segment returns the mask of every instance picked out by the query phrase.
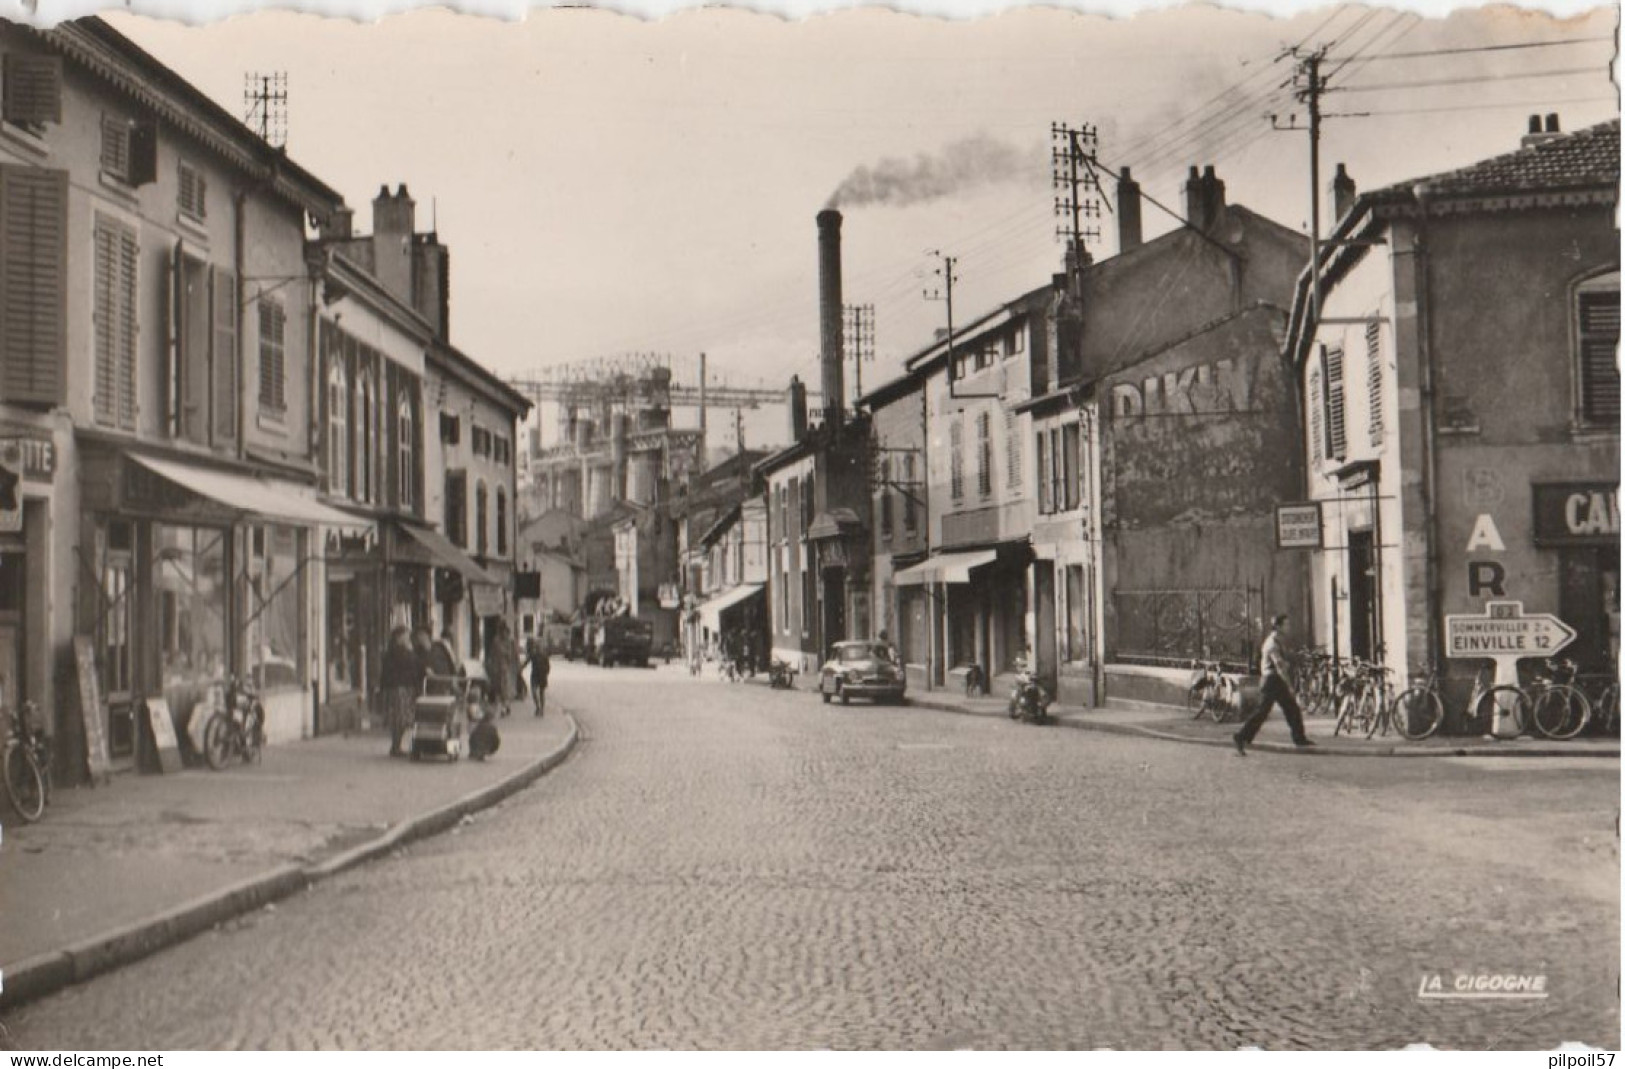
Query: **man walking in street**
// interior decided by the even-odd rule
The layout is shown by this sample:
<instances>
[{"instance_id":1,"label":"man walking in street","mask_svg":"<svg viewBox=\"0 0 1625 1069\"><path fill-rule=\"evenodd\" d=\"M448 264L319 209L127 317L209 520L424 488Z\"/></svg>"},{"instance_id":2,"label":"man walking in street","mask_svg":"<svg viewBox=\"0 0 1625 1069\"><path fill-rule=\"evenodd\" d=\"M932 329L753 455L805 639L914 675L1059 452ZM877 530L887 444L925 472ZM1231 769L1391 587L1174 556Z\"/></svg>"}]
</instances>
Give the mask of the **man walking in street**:
<instances>
[{"instance_id":1,"label":"man walking in street","mask_svg":"<svg viewBox=\"0 0 1625 1069\"><path fill-rule=\"evenodd\" d=\"M1259 708L1233 737L1234 746L1245 757L1247 745L1251 744L1274 705L1279 704L1289 727L1294 744L1299 747L1309 747L1315 745L1305 734L1301 711L1288 679L1288 666L1283 645L1288 615L1280 614L1273 617L1271 630L1264 641L1261 652L1262 681L1259 693Z\"/></svg>"}]
</instances>

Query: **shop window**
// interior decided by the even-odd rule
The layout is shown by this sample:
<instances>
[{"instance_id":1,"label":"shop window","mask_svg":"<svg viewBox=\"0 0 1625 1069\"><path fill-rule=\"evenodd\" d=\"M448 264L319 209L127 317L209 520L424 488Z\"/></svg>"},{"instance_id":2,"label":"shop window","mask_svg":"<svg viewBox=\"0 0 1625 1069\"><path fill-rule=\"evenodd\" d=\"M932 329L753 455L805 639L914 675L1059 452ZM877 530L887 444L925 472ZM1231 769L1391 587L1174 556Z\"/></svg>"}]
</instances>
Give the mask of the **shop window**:
<instances>
[{"instance_id":1,"label":"shop window","mask_svg":"<svg viewBox=\"0 0 1625 1069\"><path fill-rule=\"evenodd\" d=\"M1620 376L1618 358L1620 319L1619 273L1612 272L1583 282L1575 291L1575 304L1580 420L1584 425L1617 428L1620 422Z\"/></svg>"},{"instance_id":2,"label":"shop window","mask_svg":"<svg viewBox=\"0 0 1625 1069\"><path fill-rule=\"evenodd\" d=\"M299 644L302 590L299 546L300 532L294 527L274 525L253 528L253 543L244 608L247 664L248 674L260 690L299 686L304 683Z\"/></svg>"},{"instance_id":3,"label":"shop window","mask_svg":"<svg viewBox=\"0 0 1625 1069\"><path fill-rule=\"evenodd\" d=\"M0 394L8 403L47 406L61 405L65 400L67 249L67 171L0 165L0 275L7 283L0 291ZM102 290L96 289L98 371L102 355ZM95 248L98 260L96 282L102 281L101 259L104 241L98 216ZM133 334L129 337L132 378L129 385L133 419ZM126 298L133 315L133 288ZM116 251L109 259L109 268L118 262ZM133 273L133 254L128 263Z\"/></svg>"},{"instance_id":4,"label":"shop window","mask_svg":"<svg viewBox=\"0 0 1625 1069\"><path fill-rule=\"evenodd\" d=\"M194 708L205 699L210 686L223 680L231 665L227 621L228 589L226 570L228 532L220 529L165 525L153 525L153 584L159 609L158 645L160 657L161 687L179 731L184 731Z\"/></svg>"},{"instance_id":5,"label":"shop window","mask_svg":"<svg viewBox=\"0 0 1625 1069\"><path fill-rule=\"evenodd\" d=\"M328 582L327 592L328 680L330 695L342 695L365 689L365 648L359 623L360 601L357 581L346 578Z\"/></svg>"}]
</instances>

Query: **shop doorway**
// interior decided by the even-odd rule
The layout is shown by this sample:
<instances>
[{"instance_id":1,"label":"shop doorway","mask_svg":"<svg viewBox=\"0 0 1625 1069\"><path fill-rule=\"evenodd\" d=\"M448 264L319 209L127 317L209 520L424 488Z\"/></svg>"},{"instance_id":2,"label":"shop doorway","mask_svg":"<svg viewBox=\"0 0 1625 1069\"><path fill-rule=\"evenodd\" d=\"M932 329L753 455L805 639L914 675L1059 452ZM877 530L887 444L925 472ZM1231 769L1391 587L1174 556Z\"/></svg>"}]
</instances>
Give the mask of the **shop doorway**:
<instances>
[{"instance_id":1,"label":"shop doorway","mask_svg":"<svg viewBox=\"0 0 1625 1069\"><path fill-rule=\"evenodd\" d=\"M822 646L820 657L826 657L833 644L846 639L845 568L826 568L822 574Z\"/></svg>"},{"instance_id":2,"label":"shop doorway","mask_svg":"<svg viewBox=\"0 0 1625 1069\"><path fill-rule=\"evenodd\" d=\"M1613 674L1618 663L1620 631L1620 555L1617 547L1606 548L1586 546L1565 548L1561 554L1561 580L1559 616L1577 631L1576 641L1562 653L1580 665L1583 672Z\"/></svg>"},{"instance_id":3,"label":"shop doorway","mask_svg":"<svg viewBox=\"0 0 1625 1069\"><path fill-rule=\"evenodd\" d=\"M24 663L24 606L26 586L26 555L19 546L0 545L0 707L15 711L28 696L23 687L22 667Z\"/></svg>"},{"instance_id":4,"label":"shop doorway","mask_svg":"<svg viewBox=\"0 0 1625 1069\"><path fill-rule=\"evenodd\" d=\"M1381 640L1376 614L1377 601L1375 557L1373 531L1349 531L1347 552L1349 584L1348 600L1350 620L1350 654L1355 658L1369 661L1374 660L1374 653Z\"/></svg>"},{"instance_id":5,"label":"shop doorway","mask_svg":"<svg viewBox=\"0 0 1625 1069\"><path fill-rule=\"evenodd\" d=\"M1056 693L1058 682L1056 594L1055 589L1055 565L1049 560L1037 560L1033 565L1035 612L1035 670L1051 694Z\"/></svg>"}]
</instances>

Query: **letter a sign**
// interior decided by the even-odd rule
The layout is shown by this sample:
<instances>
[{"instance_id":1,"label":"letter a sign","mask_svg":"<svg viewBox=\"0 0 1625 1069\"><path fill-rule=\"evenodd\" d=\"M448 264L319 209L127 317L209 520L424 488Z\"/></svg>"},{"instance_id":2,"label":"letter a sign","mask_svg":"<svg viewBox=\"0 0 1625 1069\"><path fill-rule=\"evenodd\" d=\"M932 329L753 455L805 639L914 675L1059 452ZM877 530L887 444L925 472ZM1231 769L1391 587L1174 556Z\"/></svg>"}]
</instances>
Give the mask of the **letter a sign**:
<instances>
[{"instance_id":1,"label":"letter a sign","mask_svg":"<svg viewBox=\"0 0 1625 1069\"><path fill-rule=\"evenodd\" d=\"M1485 513L1478 516L1467 545L1467 552L1476 552L1482 550L1502 552L1506 549L1492 515Z\"/></svg>"}]
</instances>

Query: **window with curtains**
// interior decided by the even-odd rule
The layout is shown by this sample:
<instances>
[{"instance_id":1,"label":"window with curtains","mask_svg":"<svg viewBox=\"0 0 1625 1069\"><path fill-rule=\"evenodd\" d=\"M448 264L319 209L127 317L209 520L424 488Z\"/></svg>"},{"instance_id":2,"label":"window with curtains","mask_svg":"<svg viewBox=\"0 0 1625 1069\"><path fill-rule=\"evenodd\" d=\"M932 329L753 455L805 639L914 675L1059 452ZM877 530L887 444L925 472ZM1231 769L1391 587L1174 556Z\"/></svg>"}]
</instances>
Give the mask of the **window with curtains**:
<instances>
[{"instance_id":1,"label":"window with curtains","mask_svg":"<svg viewBox=\"0 0 1625 1069\"><path fill-rule=\"evenodd\" d=\"M1619 272L1615 271L1583 282L1575 290L1575 327L1579 414L1581 424L1593 427L1618 428L1620 421L1620 395L1621 387L1618 357L1620 322Z\"/></svg>"},{"instance_id":2,"label":"window with curtains","mask_svg":"<svg viewBox=\"0 0 1625 1069\"><path fill-rule=\"evenodd\" d=\"M412 392L402 388L397 407L397 451L398 503L401 508L411 510L415 505L416 469L415 465L416 423Z\"/></svg>"},{"instance_id":3,"label":"window with curtains","mask_svg":"<svg viewBox=\"0 0 1625 1069\"><path fill-rule=\"evenodd\" d=\"M349 496L351 491L348 443L349 413L349 385L343 358L335 346L328 373L327 388L327 468L330 493L340 496Z\"/></svg>"}]
</instances>

